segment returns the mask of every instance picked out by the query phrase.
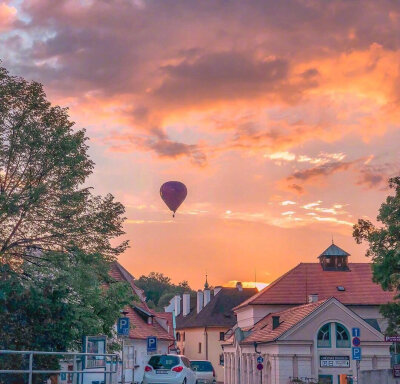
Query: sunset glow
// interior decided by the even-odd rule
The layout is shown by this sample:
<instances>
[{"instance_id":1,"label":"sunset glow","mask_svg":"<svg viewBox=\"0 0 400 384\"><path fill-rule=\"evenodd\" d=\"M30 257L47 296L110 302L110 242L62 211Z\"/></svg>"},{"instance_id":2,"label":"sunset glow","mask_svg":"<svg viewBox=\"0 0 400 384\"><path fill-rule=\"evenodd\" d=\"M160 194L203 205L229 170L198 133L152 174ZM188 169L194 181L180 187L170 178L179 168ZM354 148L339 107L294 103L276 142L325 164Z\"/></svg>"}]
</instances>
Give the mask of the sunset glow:
<instances>
[{"instance_id":1,"label":"sunset glow","mask_svg":"<svg viewBox=\"0 0 400 384\"><path fill-rule=\"evenodd\" d=\"M239 280L250 287L256 270L259 290L300 262L316 262L318 256L333 240L351 255L350 262L366 262L365 249L352 239L352 226L361 216L375 219L379 206L387 194L387 179L399 173L400 111L400 3L374 0L315 2L301 1L203 2L188 0L180 2L133 0L92 1L88 0L0 0L0 60L10 73L43 83L50 102L67 107L78 128L86 128L92 158L96 164L90 184L98 194L111 193L126 206L126 238L130 240L130 248L118 259L135 277L160 270L175 282L187 280L194 289L202 287L207 270L210 285L230 285ZM180 180L187 186L188 196L174 218L160 198L159 187L168 180Z\"/></svg>"}]
</instances>

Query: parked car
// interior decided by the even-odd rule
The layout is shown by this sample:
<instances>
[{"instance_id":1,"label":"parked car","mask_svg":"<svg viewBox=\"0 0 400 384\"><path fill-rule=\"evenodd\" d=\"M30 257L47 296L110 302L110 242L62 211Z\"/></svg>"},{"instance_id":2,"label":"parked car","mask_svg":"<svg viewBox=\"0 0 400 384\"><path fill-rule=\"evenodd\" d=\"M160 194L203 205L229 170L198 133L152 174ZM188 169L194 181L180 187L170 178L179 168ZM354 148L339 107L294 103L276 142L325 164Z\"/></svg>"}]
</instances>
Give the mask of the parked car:
<instances>
[{"instance_id":1,"label":"parked car","mask_svg":"<svg viewBox=\"0 0 400 384\"><path fill-rule=\"evenodd\" d=\"M143 384L196 384L196 377L195 373L191 367L190 361L185 356L168 354L161 355L153 355L150 359L144 370Z\"/></svg>"},{"instance_id":2,"label":"parked car","mask_svg":"<svg viewBox=\"0 0 400 384\"><path fill-rule=\"evenodd\" d=\"M215 384L216 382L215 371L210 361L204 360L190 360L191 366L195 373L196 377L196 383L199 384Z\"/></svg>"}]
</instances>

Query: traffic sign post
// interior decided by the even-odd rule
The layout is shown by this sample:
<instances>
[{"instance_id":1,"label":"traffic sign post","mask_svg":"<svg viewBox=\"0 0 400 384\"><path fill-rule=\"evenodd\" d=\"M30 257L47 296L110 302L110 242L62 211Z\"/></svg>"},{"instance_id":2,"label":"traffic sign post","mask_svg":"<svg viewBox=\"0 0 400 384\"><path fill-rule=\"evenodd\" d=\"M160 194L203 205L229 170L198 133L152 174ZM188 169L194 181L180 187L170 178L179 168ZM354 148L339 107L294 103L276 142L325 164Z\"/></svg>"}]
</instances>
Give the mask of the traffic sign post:
<instances>
[{"instance_id":1,"label":"traffic sign post","mask_svg":"<svg viewBox=\"0 0 400 384\"><path fill-rule=\"evenodd\" d=\"M362 350L360 346L361 342L360 335L361 337L360 328L352 328L352 337L353 335L352 344L352 359L356 361L356 375L357 383L359 384L360 370L360 362L362 358Z\"/></svg>"},{"instance_id":2,"label":"traffic sign post","mask_svg":"<svg viewBox=\"0 0 400 384\"><path fill-rule=\"evenodd\" d=\"M121 336L127 336L129 335L130 325L130 319L127 317L122 317L118 319L117 326L117 334Z\"/></svg>"},{"instance_id":3,"label":"traffic sign post","mask_svg":"<svg viewBox=\"0 0 400 384\"><path fill-rule=\"evenodd\" d=\"M362 352L360 347L352 347L352 359L355 360L361 360L362 358L361 352L362 354Z\"/></svg>"},{"instance_id":4,"label":"traffic sign post","mask_svg":"<svg viewBox=\"0 0 400 384\"><path fill-rule=\"evenodd\" d=\"M260 372L263 368L263 364L262 363L258 363L257 366L257 368Z\"/></svg>"},{"instance_id":5,"label":"traffic sign post","mask_svg":"<svg viewBox=\"0 0 400 384\"><path fill-rule=\"evenodd\" d=\"M262 356L258 356L257 358L257 362L258 364L262 364L264 362L264 358Z\"/></svg>"},{"instance_id":6,"label":"traffic sign post","mask_svg":"<svg viewBox=\"0 0 400 384\"><path fill-rule=\"evenodd\" d=\"M157 337L151 336L149 337L147 337L147 352L153 352L157 351Z\"/></svg>"}]
</instances>

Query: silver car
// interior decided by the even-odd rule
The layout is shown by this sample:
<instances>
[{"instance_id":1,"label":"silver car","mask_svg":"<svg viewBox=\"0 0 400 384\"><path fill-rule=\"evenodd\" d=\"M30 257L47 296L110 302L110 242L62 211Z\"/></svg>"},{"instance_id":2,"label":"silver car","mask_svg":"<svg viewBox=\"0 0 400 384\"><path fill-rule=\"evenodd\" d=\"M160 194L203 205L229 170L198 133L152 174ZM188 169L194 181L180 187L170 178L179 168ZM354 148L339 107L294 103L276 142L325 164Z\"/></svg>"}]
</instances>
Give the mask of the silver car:
<instances>
[{"instance_id":1,"label":"silver car","mask_svg":"<svg viewBox=\"0 0 400 384\"><path fill-rule=\"evenodd\" d=\"M190 361L185 356L168 354L161 355L153 355L146 366L143 379L143 384L196 384L196 379L195 372L191 369Z\"/></svg>"},{"instance_id":2,"label":"silver car","mask_svg":"<svg viewBox=\"0 0 400 384\"><path fill-rule=\"evenodd\" d=\"M199 384L215 384L216 382L216 378L215 371L210 361L204 360L190 360L191 366L195 373L196 377L196 383Z\"/></svg>"}]
</instances>

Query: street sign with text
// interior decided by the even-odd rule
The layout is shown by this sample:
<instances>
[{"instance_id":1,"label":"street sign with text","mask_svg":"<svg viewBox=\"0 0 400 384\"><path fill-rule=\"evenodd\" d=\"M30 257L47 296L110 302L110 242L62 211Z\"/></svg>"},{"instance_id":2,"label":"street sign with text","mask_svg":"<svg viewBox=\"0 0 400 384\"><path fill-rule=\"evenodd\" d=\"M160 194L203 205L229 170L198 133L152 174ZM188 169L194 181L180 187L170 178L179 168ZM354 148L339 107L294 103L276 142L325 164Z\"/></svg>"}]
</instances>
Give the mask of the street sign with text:
<instances>
[{"instance_id":1,"label":"street sign with text","mask_svg":"<svg viewBox=\"0 0 400 384\"><path fill-rule=\"evenodd\" d=\"M118 319L117 326L117 333L118 335L127 336L129 335L130 323L130 321L128 317L122 317Z\"/></svg>"},{"instance_id":2,"label":"street sign with text","mask_svg":"<svg viewBox=\"0 0 400 384\"><path fill-rule=\"evenodd\" d=\"M361 351L362 352L360 347L352 347L352 359L355 360L361 360L362 356L362 355Z\"/></svg>"},{"instance_id":3,"label":"street sign with text","mask_svg":"<svg viewBox=\"0 0 400 384\"><path fill-rule=\"evenodd\" d=\"M400 342L400 335L395 335L391 336L385 336L385 341L388 342Z\"/></svg>"},{"instance_id":4,"label":"street sign with text","mask_svg":"<svg viewBox=\"0 0 400 384\"><path fill-rule=\"evenodd\" d=\"M147 351L149 352L153 352L157 351L157 337L156 337L150 336L152 337L147 337Z\"/></svg>"}]
</instances>

